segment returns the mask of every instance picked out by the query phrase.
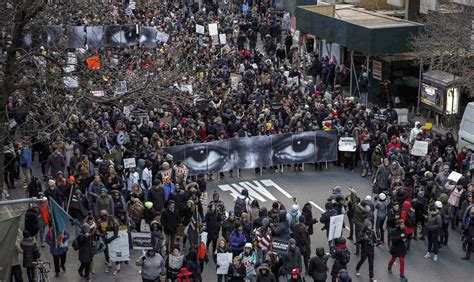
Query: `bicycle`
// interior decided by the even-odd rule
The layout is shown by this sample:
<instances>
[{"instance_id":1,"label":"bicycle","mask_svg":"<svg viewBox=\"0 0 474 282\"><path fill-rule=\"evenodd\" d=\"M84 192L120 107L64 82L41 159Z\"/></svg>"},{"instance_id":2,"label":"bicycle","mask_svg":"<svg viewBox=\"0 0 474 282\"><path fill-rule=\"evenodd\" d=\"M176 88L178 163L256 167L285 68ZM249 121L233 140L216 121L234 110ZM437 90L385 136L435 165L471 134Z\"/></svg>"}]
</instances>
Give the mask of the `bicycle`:
<instances>
[{"instance_id":1,"label":"bicycle","mask_svg":"<svg viewBox=\"0 0 474 282\"><path fill-rule=\"evenodd\" d=\"M44 262L40 260L35 261L37 262L33 262L33 264L35 271L35 277L36 277L35 281L38 282L48 282L50 281L48 273L50 272L51 266L50 262Z\"/></svg>"}]
</instances>

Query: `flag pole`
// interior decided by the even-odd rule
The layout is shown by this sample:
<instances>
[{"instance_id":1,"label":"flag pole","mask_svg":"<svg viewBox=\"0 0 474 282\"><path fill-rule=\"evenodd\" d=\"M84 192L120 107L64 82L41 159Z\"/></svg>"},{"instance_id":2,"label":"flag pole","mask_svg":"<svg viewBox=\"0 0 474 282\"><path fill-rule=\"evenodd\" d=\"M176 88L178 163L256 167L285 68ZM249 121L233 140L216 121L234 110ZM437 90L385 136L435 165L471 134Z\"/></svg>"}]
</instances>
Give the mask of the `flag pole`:
<instances>
[{"instance_id":1,"label":"flag pole","mask_svg":"<svg viewBox=\"0 0 474 282\"><path fill-rule=\"evenodd\" d=\"M19 204L32 203L43 202L47 201L47 199L46 197L40 198L40 199L36 197L31 197L33 198L16 199L12 200L8 200L0 201L0 206L19 205Z\"/></svg>"}]
</instances>

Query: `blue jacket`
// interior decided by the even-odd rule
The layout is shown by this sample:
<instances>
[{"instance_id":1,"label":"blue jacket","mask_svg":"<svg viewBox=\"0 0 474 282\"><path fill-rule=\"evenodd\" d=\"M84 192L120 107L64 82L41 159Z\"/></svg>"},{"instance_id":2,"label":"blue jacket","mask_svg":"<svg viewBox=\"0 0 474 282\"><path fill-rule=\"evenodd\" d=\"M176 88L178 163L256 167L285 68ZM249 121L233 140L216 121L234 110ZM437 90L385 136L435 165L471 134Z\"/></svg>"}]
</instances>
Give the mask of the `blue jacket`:
<instances>
[{"instance_id":1,"label":"blue jacket","mask_svg":"<svg viewBox=\"0 0 474 282\"><path fill-rule=\"evenodd\" d=\"M230 236L229 241L229 248L232 252L233 251L243 250L245 244L247 240L244 232L240 233L240 234L233 231Z\"/></svg>"},{"instance_id":2,"label":"blue jacket","mask_svg":"<svg viewBox=\"0 0 474 282\"><path fill-rule=\"evenodd\" d=\"M70 237L69 233L66 231L64 231L64 237L62 243L63 244L59 247L54 247L54 243L52 240L50 235L48 234L46 237L46 241L47 243L50 247L50 251L53 256L59 256L65 254L68 250L68 245L67 241Z\"/></svg>"},{"instance_id":3,"label":"blue jacket","mask_svg":"<svg viewBox=\"0 0 474 282\"><path fill-rule=\"evenodd\" d=\"M169 199L170 194L175 190L175 185L172 183L165 183L167 184L163 184L164 196L165 201L166 203Z\"/></svg>"},{"instance_id":4,"label":"blue jacket","mask_svg":"<svg viewBox=\"0 0 474 282\"><path fill-rule=\"evenodd\" d=\"M20 164L22 167L31 168L32 166L32 153L30 148L28 147L26 147L22 149L20 159Z\"/></svg>"}]
</instances>

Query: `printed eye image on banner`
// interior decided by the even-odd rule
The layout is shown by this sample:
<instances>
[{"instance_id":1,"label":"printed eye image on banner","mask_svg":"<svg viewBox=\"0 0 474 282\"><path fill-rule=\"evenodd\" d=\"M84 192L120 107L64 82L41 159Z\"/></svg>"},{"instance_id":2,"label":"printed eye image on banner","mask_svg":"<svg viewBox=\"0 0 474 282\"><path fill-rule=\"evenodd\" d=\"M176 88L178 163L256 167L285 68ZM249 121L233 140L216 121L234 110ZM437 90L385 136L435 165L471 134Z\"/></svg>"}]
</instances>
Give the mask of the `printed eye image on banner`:
<instances>
[{"instance_id":1,"label":"printed eye image on banner","mask_svg":"<svg viewBox=\"0 0 474 282\"><path fill-rule=\"evenodd\" d=\"M105 47L120 47L137 45L139 41L138 31L136 25L127 25L125 26L105 26L104 30L105 32Z\"/></svg>"},{"instance_id":2,"label":"printed eye image on banner","mask_svg":"<svg viewBox=\"0 0 474 282\"><path fill-rule=\"evenodd\" d=\"M70 48L84 48L85 44L85 31L84 33L85 27L83 26L68 26L69 27L66 27L67 40L68 38L67 47Z\"/></svg>"},{"instance_id":3,"label":"printed eye image on banner","mask_svg":"<svg viewBox=\"0 0 474 282\"><path fill-rule=\"evenodd\" d=\"M227 171L232 169L232 163L233 153L230 147L229 140L222 140L206 143L207 153L206 158L207 164L207 168L209 173L213 173L223 171ZM191 160L195 161L197 160L196 156ZM189 157L189 155L186 156Z\"/></svg>"},{"instance_id":4,"label":"printed eye image on banner","mask_svg":"<svg viewBox=\"0 0 474 282\"><path fill-rule=\"evenodd\" d=\"M156 28L152 27L146 27L142 26L140 29L140 46L148 48L156 48L157 46L157 42L156 35L157 37L157 32Z\"/></svg>"},{"instance_id":5,"label":"printed eye image on banner","mask_svg":"<svg viewBox=\"0 0 474 282\"><path fill-rule=\"evenodd\" d=\"M86 29L87 39L87 43L89 48L97 49L103 46L102 42L104 34L104 27L102 26L87 26Z\"/></svg>"},{"instance_id":6,"label":"printed eye image on banner","mask_svg":"<svg viewBox=\"0 0 474 282\"><path fill-rule=\"evenodd\" d=\"M194 146L186 146L185 151L185 157L183 163L189 168L189 172L196 174L203 173L207 172L208 166L208 155L207 148L206 144L202 143L203 144L197 144Z\"/></svg>"},{"instance_id":7,"label":"printed eye image on banner","mask_svg":"<svg viewBox=\"0 0 474 282\"><path fill-rule=\"evenodd\" d=\"M336 131L314 131L292 134L291 133L266 136L259 136L244 138L234 138L206 143L194 144L171 147L165 147L163 151L174 156L174 162L183 161L189 170L189 175L196 175L200 173L210 173L223 172L238 169L246 169L296 163L310 163L337 160L337 138Z\"/></svg>"},{"instance_id":8,"label":"printed eye image on banner","mask_svg":"<svg viewBox=\"0 0 474 282\"><path fill-rule=\"evenodd\" d=\"M337 132L334 130L330 131L316 131L316 147L318 148L316 154L316 162L329 161L333 161L337 160Z\"/></svg>"},{"instance_id":9,"label":"printed eye image on banner","mask_svg":"<svg viewBox=\"0 0 474 282\"><path fill-rule=\"evenodd\" d=\"M292 156L293 162L298 163L306 163L315 161L318 149L315 142L316 132L305 132L294 134L292 136L292 147L283 148L283 154L287 154Z\"/></svg>"},{"instance_id":10,"label":"printed eye image on banner","mask_svg":"<svg viewBox=\"0 0 474 282\"><path fill-rule=\"evenodd\" d=\"M273 165L277 165L290 164L294 162L292 155L292 133L286 134L271 135L271 157Z\"/></svg>"}]
</instances>

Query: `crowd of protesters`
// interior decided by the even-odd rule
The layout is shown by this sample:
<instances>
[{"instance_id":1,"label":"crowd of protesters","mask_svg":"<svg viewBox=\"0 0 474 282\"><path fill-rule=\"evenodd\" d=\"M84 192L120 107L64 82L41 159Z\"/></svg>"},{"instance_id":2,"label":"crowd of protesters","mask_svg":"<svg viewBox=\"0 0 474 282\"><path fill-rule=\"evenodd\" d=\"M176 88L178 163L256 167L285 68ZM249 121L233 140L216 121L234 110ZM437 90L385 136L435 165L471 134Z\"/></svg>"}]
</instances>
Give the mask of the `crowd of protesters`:
<instances>
[{"instance_id":1,"label":"crowd of protesters","mask_svg":"<svg viewBox=\"0 0 474 282\"><path fill-rule=\"evenodd\" d=\"M194 2L170 1L144 7L137 6L132 16L126 16L122 4L108 4L104 6L110 12L101 17L91 13L72 13L65 24L78 25L131 23L158 27L170 35L169 43L160 45L164 68L177 68L188 76L170 86L171 93L181 92L180 85L191 84L194 92L187 101L170 101L151 108L145 100L132 106L146 111L146 117L138 117L122 108L129 105L71 101L58 114L67 120L56 131L31 134L52 120L41 120L41 110L32 107L29 95L15 92L6 105L10 119L24 126L14 132L19 138L5 144L5 182L9 190L25 188L27 197L51 197L74 218L75 235L70 244L78 253L80 264L79 275L89 280L95 272L94 256L105 256L107 271L118 276L122 265L129 261L110 261L108 245L118 237L119 226L125 226L129 232L150 232L153 248L143 253L137 261L143 281L200 281L205 263L212 259L219 269L218 253L232 253L233 261L227 273L217 275L217 281L301 281L309 276L315 281L352 281L346 269L352 255L344 237L334 239L327 248L311 246L312 227L319 221L328 236L330 216L345 214L350 230L349 239L356 245L355 254L361 257L356 267L356 276L367 259L369 266L369 279L374 280L374 247L387 242L392 259L387 264L390 273L395 260L399 259L401 280L405 281L404 258L409 252L412 240L428 240L426 259L438 260L439 250L448 245L449 232L463 232L464 259L469 259L474 246L474 186L471 182L471 151L456 147L456 141L450 132L444 136L435 134L418 122L411 128L401 127L389 88L382 94L383 110L376 106L370 110L356 98L345 98L343 91L348 71L333 58L315 56L307 70L301 70L299 44L293 41L288 14L272 9L272 1L229 1L219 5L212 1L204 1L200 9ZM339 137L353 137L356 143L356 152L339 152L335 164L373 179L373 194L363 197L350 187L345 195L340 186L334 187L325 207L325 213L317 220L312 213L310 204L299 205L296 200L290 208L277 201L270 207L263 207L244 190L232 205L224 203L216 191L207 197L206 184L211 175L188 176L186 166L161 150L167 146L206 142L235 137L259 136L314 130L336 130ZM47 224L40 220L38 207L33 206L26 212L24 238L18 246L30 281L34 280L33 262L41 256L37 248L49 244L57 277L64 270L68 245L54 246ZM123 57L129 58L141 53L137 47L123 50L68 50L79 54L78 71L86 71L86 56L99 54L105 58L102 65L111 69ZM153 51L136 58L133 64L115 68L142 74L158 62ZM214 45L210 36L196 34L195 24L205 25L219 22L219 32L227 35L226 45ZM415 141L429 141L427 156L413 156L411 150ZM271 251L273 237L288 241L288 252ZM136 167L124 168L123 159L136 158ZM22 276L19 262L13 265L13 277ZM32 173L36 154L42 175ZM241 80L234 86L231 82L231 74L240 74ZM448 179L453 170L463 175L456 181ZM313 79L305 83L302 74L306 71ZM360 86L363 92L367 74L363 74ZM124 134L123 142L116 139L119 132ZM328 267L329 257L334 257L332 267ZM322 171L322 163L314 167ZM258 41L264 46L258 51ZM115 236L105 236L110 230Z\"/></svg>"}]
</instances>

